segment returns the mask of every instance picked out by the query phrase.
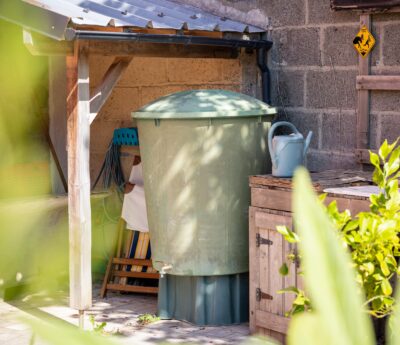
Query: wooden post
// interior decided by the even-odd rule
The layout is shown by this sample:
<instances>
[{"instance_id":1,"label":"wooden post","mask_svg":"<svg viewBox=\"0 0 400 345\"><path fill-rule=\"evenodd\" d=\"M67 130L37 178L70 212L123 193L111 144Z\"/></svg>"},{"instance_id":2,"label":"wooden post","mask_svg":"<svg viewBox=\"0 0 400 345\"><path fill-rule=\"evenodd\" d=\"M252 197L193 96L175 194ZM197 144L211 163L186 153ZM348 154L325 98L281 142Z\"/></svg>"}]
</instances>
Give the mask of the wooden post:
<instances>
[{"instance_id":1,"label":"wooden post","mask_svg":"<svg viewBox=\"0 0 400 345\"><path fill-rule=\"evenodd\" d=\"M78 309L81 313L92 306L91 255L91 221L90 188L89 156L90 144L90 101L89 78L88 44L84 42L75 42L74 55L66 57L67 77L67 110L68 118L67 122L68 140L68 210L69 214L70 278L70 307Z\"/></svg>"},{"instance_id":2,"label":"wooden post","mask_svg":"<svg viewBox=\"0 0 400 345\"><path fill-rule=\"evenodd\" d=\"M357 149L367 149L369 145L369 91L360 89L358 91L357 118ZM369 54L365 57L359 56L359 76L369 75L370 69L370 56ZM370 14L360 14L360 27L366 26L370 30L371 25Z\"/></svg>"}]
</instances>

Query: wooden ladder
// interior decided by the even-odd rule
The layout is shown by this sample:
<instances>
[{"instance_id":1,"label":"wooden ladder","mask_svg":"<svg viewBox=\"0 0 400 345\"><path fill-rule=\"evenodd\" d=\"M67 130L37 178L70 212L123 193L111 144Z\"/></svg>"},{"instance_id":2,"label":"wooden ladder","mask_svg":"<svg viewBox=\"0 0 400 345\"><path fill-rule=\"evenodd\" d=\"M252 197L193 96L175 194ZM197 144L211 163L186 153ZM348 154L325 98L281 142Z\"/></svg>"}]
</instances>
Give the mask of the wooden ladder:
<instances>
[{"instance_id":1,"label":"wooden ladder","mask_svg":"<svg viewBox=\"0 0 400 345\"><path fill-rule=\"evenodd\" d=\"M124 231L126 227L126 222L121 218L118 223L118 233L115 253L109 259L100 294L101 298L106 297L107 291L133 292L142 293L147 293L158 294L158 287L146 286L127 285L127 278L158 279L159 279L159 273L147 272L135 272L127 270L127 266L141 266L151 268L152 266L152 259L139 259L123 257L122 254L122 247L124 235ZM126 241L125 253L129 252L130 241Z\"/></svg>"}]
</instances>

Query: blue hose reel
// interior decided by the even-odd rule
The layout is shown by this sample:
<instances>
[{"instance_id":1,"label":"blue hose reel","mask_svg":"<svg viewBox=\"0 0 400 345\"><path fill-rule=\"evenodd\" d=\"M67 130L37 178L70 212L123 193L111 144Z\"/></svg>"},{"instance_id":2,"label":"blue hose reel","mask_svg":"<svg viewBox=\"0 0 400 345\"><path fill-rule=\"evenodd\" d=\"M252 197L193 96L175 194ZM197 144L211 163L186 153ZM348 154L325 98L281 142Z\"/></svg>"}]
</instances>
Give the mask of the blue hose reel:
<instances>
[{"instance_id":1,"label":"blue hose reel","mask_svg":"<svg viewBox=\"0 0 400 345\"><path fill-rule=\"evenodd\" d=\"M113 139L112 141L114 145L123 146L121 145L130 146L139 146L138 132L137 128L131 127L133 128L122 128L116 129L114 130Z\"/></svg>"}]
</instances>

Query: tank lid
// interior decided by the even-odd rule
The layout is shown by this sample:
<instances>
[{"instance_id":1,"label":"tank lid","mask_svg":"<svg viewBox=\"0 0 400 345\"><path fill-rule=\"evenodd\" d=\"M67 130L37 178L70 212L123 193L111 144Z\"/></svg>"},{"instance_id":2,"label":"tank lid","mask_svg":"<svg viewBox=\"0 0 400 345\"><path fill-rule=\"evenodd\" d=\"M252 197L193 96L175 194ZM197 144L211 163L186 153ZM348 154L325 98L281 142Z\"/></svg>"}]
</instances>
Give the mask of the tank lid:
<instances>
[{"instance_id":1,"label":"tank lid","mask_svg":"<svg viewBox=\"0 0 400 345\"><path fill-rule=\"evenodd\" d=\"M193 90L180 92L171 94L158 99L146 105L140 109L132 113L132 117L142 119L185 119L208 118L218 118L239 117L276 115L276 109L257 99L243 94L221 89L211 89L209 90Z\"/></svg>"}]
</instances>

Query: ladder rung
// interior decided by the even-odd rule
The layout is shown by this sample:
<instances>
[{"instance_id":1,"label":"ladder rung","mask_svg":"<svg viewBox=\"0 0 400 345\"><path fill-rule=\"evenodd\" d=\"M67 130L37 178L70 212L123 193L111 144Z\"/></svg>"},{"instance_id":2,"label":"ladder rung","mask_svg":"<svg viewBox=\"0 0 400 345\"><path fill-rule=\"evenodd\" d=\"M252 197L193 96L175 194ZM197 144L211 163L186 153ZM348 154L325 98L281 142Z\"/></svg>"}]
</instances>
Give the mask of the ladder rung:
<instances>
[{"instance_id":1,"label":"ladder rung","mask_svg":"<svg viewBox=\"0 0 400 345\"><path fill-rule=\"evenodd\" d=\"M152 260L144 259L140 259L122 258L118 258L114 257L112 261L113 261L113 265L114 264L131 265L142 266L152 267Z\"/></svg>"},{"instance_id":2,"label":"ladder rung","mask_svg":"<svg viewBox=\"0 0 400 345\"><path fill-rule=\"evenodd\" d=\"M144 272L124 271L120 271L116 270L118 271L113 271L112 275L118 277L129 277L138 278L155 279L159 279L159 275L158 273L148 272Z\"/></svg>"},{"instance_id":3,"label":"ladder rung","mask_svg":"<svg viewBox=\"0 0 400 345\"><path fill-rule=\"evenodd\" d=\"M120 291L131 292L148 293L157 294L158 292L158 287L152 287L138 286L132 285L112 284L107 284L107 290Z\"/></svg>"}]
</instances>

